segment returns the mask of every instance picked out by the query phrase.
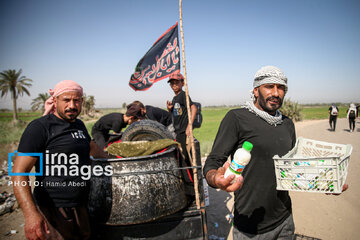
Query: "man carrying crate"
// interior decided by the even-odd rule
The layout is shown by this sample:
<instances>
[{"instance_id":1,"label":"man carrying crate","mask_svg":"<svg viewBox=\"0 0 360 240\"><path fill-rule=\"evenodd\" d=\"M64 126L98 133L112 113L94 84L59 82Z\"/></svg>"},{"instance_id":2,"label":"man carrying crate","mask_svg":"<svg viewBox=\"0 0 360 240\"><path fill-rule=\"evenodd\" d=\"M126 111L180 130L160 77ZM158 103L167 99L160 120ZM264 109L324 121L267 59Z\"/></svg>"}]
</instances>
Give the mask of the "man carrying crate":
<instances>
[{"instance_id":1,"label":"man carrying crate","mask_svg":"<svg viewBox=\"0 0 360 240\"><path fill-rule=\"evenodd\" d=\"M221 122L212 150L206 161L204 168L204 174L210 186L230 192L235 191L234 224L234 239L289 239L293 239L294 231L294 225L292 213L291 201L288 191L277 191L273 157L275 155L283 156L294 147L296 140L295 129L292 121L278 110L281 106L287 90L287 78L279 68L272 66L264 66L255 75L252 94L253 100L246 103L243 108L230 110ZM233 158L234 153L246 141L252 142L253 146L251 153L251 160L235 183L231 183L235 176L231 175L225 179L224 172L229 166L228 162L223 166L230 154Z\"/></svg>"}]
</instances>

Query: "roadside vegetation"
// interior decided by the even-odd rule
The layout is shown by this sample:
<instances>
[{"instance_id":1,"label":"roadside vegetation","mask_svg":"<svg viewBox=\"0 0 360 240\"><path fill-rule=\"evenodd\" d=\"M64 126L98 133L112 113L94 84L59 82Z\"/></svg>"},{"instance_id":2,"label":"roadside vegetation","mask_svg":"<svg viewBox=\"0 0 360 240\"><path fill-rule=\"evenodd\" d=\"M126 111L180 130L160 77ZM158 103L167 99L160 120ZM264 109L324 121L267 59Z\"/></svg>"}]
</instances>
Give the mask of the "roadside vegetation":
<instances>
[{"instance_id":1,"label":"roadside vegetation","mask_svg":"<svg viewBox=\"0 0 360 240\"><path fill-rule=\"evenodd\" d=\"M29 122L36 118L41 117L44 110L45 102L50 96L48 93L41 93L31 101L31 111L24 111L20 108L17 108L17 99L25 94L30 96L29 89L32 85L33 80L22 75L22 70L14 70L10 69L0 72L0 98L4 97L9 93L13 102L13 110L4 109L0 109L0 163L7 159L7 154L16 150L22 133ZM194 136L200 141L201 155L203 156L209 153L221 122L226 113L231 109L239 107L240 106L221 106L217 107L205 107L202 109L203 121L201 128L194 130ZM301 105L286 98L281 109L282 113L295 121L318 119L324 119L328 118L328 109L331 104L313 105ZM122 105L122 108L114 109L95 109L95 105L96 101L94 96L84 94L83 109L80 117L84 122L91 135L91 128L100 117L111 112L125 112L126 105L125 101ZM346 116L346 111L349 104L335 103L339 108L339 117L342 118Z\"/></svg>"},{"instance_id":2,"label":"roadside vegetation","mask_svg":"<svg viewBox=\"0 0 360 240\"><path fill-rule=\"evenodd\" d=\"M18 111L18 121L14 123L13 121L13 114L11 110L0 110L0 162L7 159L8 152L12 152L17 149L17 146L23 131L29 122L37 118L42 116L43 105L39 104L39 111ZM222 119L229 110L240 107L238 106L226 107L226 106L219 107L205 107L202 109L203 121L201 128L194 129L194 137L199 140L201 147L201 155L204 156L210 152L220 124ZM331 104L321 105L302 105L286 100L281 110L284 113L296 121L301 120L328 119L328 109ZM125 112L124 108L94 109L95 98L86 97L91 101L86 107L87 114L82 113L80 117L84 122L90 134L91 133L91 129L95 122L103 115L113 112ZM338 104L340 118L345 118L348 104ZM40 101L34 101L38 103Z\"/></svg>"}]
</instances>

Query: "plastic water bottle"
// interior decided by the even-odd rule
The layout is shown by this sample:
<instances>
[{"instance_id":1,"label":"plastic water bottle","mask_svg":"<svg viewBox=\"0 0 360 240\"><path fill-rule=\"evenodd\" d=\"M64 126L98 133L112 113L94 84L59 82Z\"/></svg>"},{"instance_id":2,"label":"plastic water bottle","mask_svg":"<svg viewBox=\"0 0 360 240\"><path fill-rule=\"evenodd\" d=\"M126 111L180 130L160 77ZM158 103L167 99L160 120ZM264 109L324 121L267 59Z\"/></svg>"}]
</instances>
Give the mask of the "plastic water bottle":
<instances>
[{"instance_id":1,"label":"plastic water bottle","mask_svg":"<svg viewBox=\"0 0 360 240\"><path fill-rule=\"evenodd\" d=\"M234 182L240 175L245 167L249 162L251 158L250 150L251 151L253 147L253 146L250 142L246 141L243 144L242 148L237 149L234 155L234 158L231 163L229 167L226 171L224 175L224 178L226 178L232 174L235 174Z\"/></svg>"}]
</instances>

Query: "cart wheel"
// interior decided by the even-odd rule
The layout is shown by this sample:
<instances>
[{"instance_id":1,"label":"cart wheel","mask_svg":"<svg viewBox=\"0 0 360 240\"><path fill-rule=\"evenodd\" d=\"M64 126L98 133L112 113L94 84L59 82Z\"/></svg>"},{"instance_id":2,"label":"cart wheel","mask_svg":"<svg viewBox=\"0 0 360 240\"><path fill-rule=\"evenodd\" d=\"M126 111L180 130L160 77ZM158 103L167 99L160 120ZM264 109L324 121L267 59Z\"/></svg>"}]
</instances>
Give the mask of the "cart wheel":
<instances>
[{"instance_id":1,"label":"cart wheel","mask_svg":"<svg viewBox=\"0 0 360 240\"><path fill-rule=\"evenodd\" d=\"M121 141L140 141L144 140L151 141L161 139L174 139L174 138L170 132L169 132L165 126L155 121L149 120L141 120L130 125L123 133L121 139Z\"/></svg>"}]
</instances>

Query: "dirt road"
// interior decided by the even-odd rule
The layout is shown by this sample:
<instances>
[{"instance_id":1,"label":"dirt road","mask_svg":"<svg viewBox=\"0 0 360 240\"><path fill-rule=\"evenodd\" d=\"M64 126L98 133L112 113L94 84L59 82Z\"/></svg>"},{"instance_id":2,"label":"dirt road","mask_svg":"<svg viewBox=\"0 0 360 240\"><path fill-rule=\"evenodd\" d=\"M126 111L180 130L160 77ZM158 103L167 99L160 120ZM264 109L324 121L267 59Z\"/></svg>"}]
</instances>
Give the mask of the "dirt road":
<instances>
[{"instance_id":1,"label":"dirt road","mask_svg":"<svg viewBox=\"0 0 360 240\"><path fill-rule=\"evenodd\" d=\"M334 143L345 144L352 144L353 150L350 161L348 174L346 182L349 184L349 189L339 196L331 196L319 193L290 192L292 200L294 218L298 239L352 240L360 240L360 182L357 175L360 171L360 121L357 121L356 132L349 132L347 119L338 119L337 128L335 132L329 131L329 127L328 120L323 120L307 121L296 123L296 128L297 136ZM216 240L215 236L227 239L232 239L231 226L230 221L225 218L231 212L233 205L233 199L231 194L209 188L210 200L210 205L207 209L209 233ZM307 236L302 238L301 236Z\"/></svg>"},{"instance_id":2,"label":"dirt road","mask_svg":"<svg viewBox=\"0 0 360 240\"><path fill-rule=\"evenodd\" d=\"M349 132L348 123L347 119L340 119L337 124L337 128L335 132L328 131L329 125L327 120L318 121L306 126L299 125L297 132L298 136L330 142L344 144L352 144L353 150L350 160L347 179L349 185L349 189L339 196L329 196L324 194L310 193L292 192L291 195L293 203L294 219L297 233L322 239L339 240L351 239L353 240L360 239L360 183L358 175L360 172L360 130L359 121L357 121L357 127L355 132Z\"/></svg>"}]
</instances>

